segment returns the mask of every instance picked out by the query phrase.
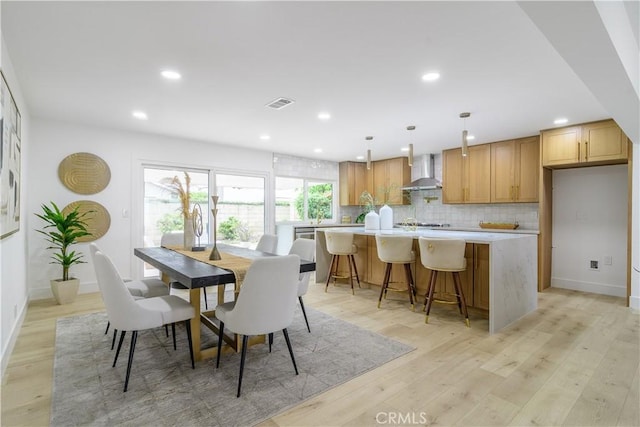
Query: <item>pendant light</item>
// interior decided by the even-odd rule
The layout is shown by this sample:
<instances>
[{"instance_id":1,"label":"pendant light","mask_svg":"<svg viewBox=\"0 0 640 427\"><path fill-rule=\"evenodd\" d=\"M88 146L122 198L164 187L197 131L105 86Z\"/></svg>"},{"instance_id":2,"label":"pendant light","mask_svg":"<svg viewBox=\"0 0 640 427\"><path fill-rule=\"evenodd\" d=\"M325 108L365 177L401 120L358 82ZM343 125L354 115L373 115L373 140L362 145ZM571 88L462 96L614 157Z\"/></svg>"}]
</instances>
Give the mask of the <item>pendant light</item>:
<instances>
[{"instance_id":1,"label":"pendant light","mask_svg":"<svg viewBox=\"0 0 640 427\"><path fill-rule=\"evenodd\" d=\"M367 150L367 167L366 165L367 170L370 170L371 168L371 150L369 147ZM366 136L365 139L367 141L371 141L373 138L373 136Z\"/></svg>"},{"instance_id":2,"label":"pendant light","mask_svg":"<svg viewBox=\"0 0 640 427\"><path fill-rule=\"evenodd\" d=\"M460 113L459 117L463 119L462 143L462 156L465 157L468 155L468 132L466 128L466 118L470 117L470 113L468 112L462 112L464 113Z\"/></svg>"},{"instance_id":3,"label":"pendant light","mask_svg":"<svg viewBox=\"0 0 640 427\"><path fill-rule=\"evenodd\" d=\"M409 145L408 158L408 165L409 167L413 166L413 143L410 143ZM415 130L416 127L412 125L405 128L409 131L411 131ZM412 138L409 139L412 140Z\"/></svg>"}]
</instances>

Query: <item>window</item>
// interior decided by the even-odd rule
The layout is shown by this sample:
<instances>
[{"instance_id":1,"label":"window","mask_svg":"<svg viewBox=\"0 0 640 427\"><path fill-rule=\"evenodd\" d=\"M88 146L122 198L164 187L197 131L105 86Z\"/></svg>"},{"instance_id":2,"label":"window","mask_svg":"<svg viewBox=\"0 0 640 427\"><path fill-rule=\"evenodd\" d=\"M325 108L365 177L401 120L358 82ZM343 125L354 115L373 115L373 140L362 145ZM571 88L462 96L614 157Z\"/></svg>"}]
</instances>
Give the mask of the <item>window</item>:
<instances>
[{"instance_id":1,"label":"window","mask_svg":"<svg viewBox=\"0 0 640 427\"><path fill-rule=\"evenodd\" d=\"M322 219L334 219L334 182L322 180L311 180L301 178L279 177L275 177L276 214L275 216L276 222L289 221L302 221Z\"/></svg>"}]
</instances>

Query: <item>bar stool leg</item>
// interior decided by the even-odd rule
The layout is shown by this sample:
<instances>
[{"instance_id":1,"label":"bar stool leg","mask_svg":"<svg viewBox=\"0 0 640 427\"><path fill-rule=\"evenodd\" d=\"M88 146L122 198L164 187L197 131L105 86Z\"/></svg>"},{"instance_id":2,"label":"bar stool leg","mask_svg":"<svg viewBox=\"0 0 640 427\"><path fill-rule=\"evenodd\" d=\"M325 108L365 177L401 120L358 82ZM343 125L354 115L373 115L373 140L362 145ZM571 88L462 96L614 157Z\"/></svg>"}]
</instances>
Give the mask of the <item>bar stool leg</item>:
<instances>
[{"instance_id":1,"label":"bar stool leg","mask_svg":"<svg viewBox=\"0 0 640 427\"><path fill-rule=\"evenodd\" d=\"M355 295L353 281L353 273L352 269L351 256L349 255L347 255L348 266L349 270L349 279L351 287L352 293L352 295Z\"/></svg>"},{"instance_id":2,"label":"bar stool leg","mask_svg":"<svg viewBox=\"0 0 640 427\"><path fill-rule=\"evenodd\" d=\"M329 271L327 277L326 285L325 288L325 292L327 292L330 281L334 273L334 266L336 258L336 255L333 255L332 253L332 256Z\"/></svg>"},{"instance_id":3,"label":"bar stool leg","mask_svg":"<svg viewBox=\"0 0 640 427\"><path fill-rule=\"evenodd\" d=\"M467 327L470 327L470 323L466 304L466 300L463 292L460 278L458 272L453 272L454 283L457 289L457 293L462 307L462 312L465 317L465 323Z\"/></svg>"},{"instance_id":4,"label":"bar stool leg","mask_svg":"<svg viewBox=\"0 0 640 427\"><path fill-rule=\"evenodd\" d=\"M412 311L415 311L414 299L415 293L414 285L411 271L410 266L410 264L404 264L404 266L408 289L410 302Z\"/></svg>"},{"instance_id":5,"label":"bar stool leg","mask_svg":"<svg viewBox=\"0 0 640 427\"><path fill-rule=\"evenodd\" d=\"M349 256L355 272L355 276L357 280L358 286L360 289L361 287L359 279L359 275L357 269L356 262L355 264L355 259L353 255L349 255Z\"/></svg>"},{"instance_id":6,"label":"bar stool leg","mask_svg":"<svg viewBox=\"0 0 640 427\"><path fill-rule=\"evenodd\" d=\"M386 291L388 286L391 270L391 268L392 264L388 263L387 263L384 277L383 282L380 293L378 304L378 308L380 308L383 295L383 293L386 297Z\"/></svg>"},{"instance_id":7,"label":"bar stool leg","mask_svg":"<svg viewBox=\"0 0 640 427\"><path fill-rule=\"evenodd\" d=\"M425 323L428 323L429 315L431 307L433 301L433 297L437 276L438 270L432 270L430 283L429 284L429 288L427 294L425 298L425 312L426 310L425 319Z\"/></svg>"}]
</instances>

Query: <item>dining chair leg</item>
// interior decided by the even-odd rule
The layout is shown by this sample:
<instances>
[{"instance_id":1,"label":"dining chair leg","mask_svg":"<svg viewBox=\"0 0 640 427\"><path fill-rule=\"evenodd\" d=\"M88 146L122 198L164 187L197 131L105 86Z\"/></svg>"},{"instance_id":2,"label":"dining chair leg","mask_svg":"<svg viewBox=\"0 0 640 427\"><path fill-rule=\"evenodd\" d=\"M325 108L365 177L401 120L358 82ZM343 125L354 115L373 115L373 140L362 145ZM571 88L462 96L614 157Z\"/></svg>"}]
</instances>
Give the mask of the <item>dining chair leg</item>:
<instances>
[{"instance_id":1,"label":"dining chair leg","mask_svg":"<svg viewBox=\"0 0 640 427\"><path fill-rule=\"evenodd\" d=\"M118 357L120 351L123 343L126 332L127 331L121 331L121 333L118 346L116 352L112 366L113 368L114 366L115 368Z\"/></svg>"},{"instance_id":2,"label":"dining chair leg","mask_svg":"<svg viewBox=\"0 0 640 427\"><path fill-rule=\"evenodd\" d=\"M388 282L391 270L391 264L387 263L385 270L385 273L382 286L381 287L378 303L378 308L380 308L382 299L384 294L386 297L386 287L388 286Z\"/></svg>"},{"instance_id":3,"label":"dining chair leg","mask_svg":"<svg viewBox=\"0 0 640 427\"><path fill-rule=\"evenodd\" d=\"M433 302L433 297L436 285L437 276L438 272L437 270L432 270L432 276L429 289L427 295L425 299L425 323L428 323L430 310Z\"/></svg>"},{"instance_id":4,"label":"dining chair leg","mask_svg":"<svg viewBox=\"0 0 640 427\"><path fill-rule=\"evenodd\" d=\"M268 335L269 353L271 353L272 349L273 341L273 337L274 339L273 333L269 333Z\"/></svg>"},{"instance_id":5,"label":"dining chair leg","mask_svg":"<svg viewBox=\"0 0 640 427\"><path fill-rule=\"evenodd\" d=\"M113 350L115 345L116 337L117 333L117 329L114 329L113 331L113 335L111 347L111 350Z\"/></svg>"},{"instance_id":6,"label":"dining chair leg","mask_svg":"<svg viewBox=\"0 0 640 427\"><path fill-rule=\"evenodd\" d=\"M168 326L167 324L164 325L165 331L166 338L167 337L169 337Z\"/></svg>"},{"instance_id":7,"label":"dining chair leg","mask_svg":"<svg viewBox=\"0 0 640 427\"><path fill-rule=\"evenodd\" d=\"M190 357L192 369L195 369L194 356L192 342L192 334L190 322L190 319L186 319L188 320L185 320L185 325L187 333L189 350L190 352Z\"/></svg>"},{"instance_id":8,"label":"dining chair leg","mask_svg":"<svg viewBox=\"0 0 640 427\"><path fill-rule=\"evenodd\" d=\"M177 348L176 343L175 324L175 323L172 323L171 326L172 332L173 342L174 352Z\"/></svg>"},{"instance_id":9,"label":"dining chair leg","mask_svg":"<svg viewBox=\"0 0 640 427\"><path fill-rule=\"evenodd\" d=\"M106 335L108 333L110 326L110 321L108 321L106 329L104 334Z\"/></svg>"},{"instance_id":10,"label":"dining chair leg","mask_svg":"<svg viewBox=\"0 0 640 427\"><path fill-rule=\"evenodd\" d=\"M138 332L133 330L132 334L128 363L125 382L124 388L124 392L126 392L128 388L128 384L132 365L134 352L137 339L137 336Z\"/></svg>"},{"instance_id":11,"label":"dining chair leg","mask_svg":"<svg viewBox=\"0 0 640 427\"><path fill-rule=\"evenodd\" d=\"M307 329L310 334L310 328L307 316L304 305L303 301L302 296L299 296L299 301L303 314L307 328Z\"/></svg>"},{"instance_id":12,"label":"dining chair leg","mask_svg":"<svg viewBox=\"0 0 640 427\"><path fill-rule=\"evenodd\" d=\"M289 337L288 332L286 328L284 328L283 331L289 352L293 363L296 375L298 375L298 371L294 355Z\"/></svg>"},{"instance_id":13,"label":"dining chair leg","mask_svg":"<svg viewBox=\"0 0 640 427\"><path fill-rule=\"evenodd\" d=\"M336 255L332 255L330 266L327 277L325 289L325 292L327 292L329 284L331 279L334 274L334 265L336 261L337 256Z\"/></svg>"},{"instance_id":14,"label":"dining chair leg","mask_svg":"<svg viewBox=\"0 0 640 427\"><path fill-rule=\"evenodd\" d=\"M247 335L243 335L242 351L241 355L241 359L239 377L237 393L237 397L240 397L242 380L245 360L248 344L248 337Z\"/></svg>"},{"instance_id":15,"label":"dining chair leg","mask_svg":"<svg viewBox=\"0 0 640 427\"><path fill-rule=\"evenodd\" d=\"M216 364L216 368L219 368L220 360L222 345L223 338L224 324L221 320L219 326L219 331L217 349Z\"/></svg>"},{"instance_id":16,"label":"dining chair leg","mask_svg":"<svg viewBox=\"0 0 640 427\"><path fill-rule=\"evenodd\" d=\"M205 305L205 309L208 310L208 306L207 295L206 288L203 287L203 293Z\"/></svg>"},{"instance_id":17,"label":"dining chair leg","mask_svg":"<svg viewBox=\"0 0 640 427\"><path fill-rule=\"evenodd\" d=\"M352 295L355 295L353 281L353 273L351 259L349 255L347 255L347 259L349 272L349 280L351 287Z\"/></svg>"},{"instance_id":18,"label":"dining chair leg","mask_svg":"<svg viewBox=\"0 0 640 427\"><path fill-rule=\"evenodd\" d=\"M414 286L413 279L411 271L410 264L404 264L405 274L407 282L407 286L409 294L410 299L411 309L413 311L415 311L414 299L415 293L415 288Z\"/></svg>"},{"instance_id":19,"label":"dining chair leg","mask_svg":"<svg viewBox=\"0 0 640 427\"><path fill-rule=\"evenodd\" d=\"M353 255L349 255L350 259L352 263L356 278L357 279L358 287L361 288L361 285L359 279L359 275L357 269L356 262L355 264L355 259Z\"/></svg>"},{"instance_id":20,"label":"dining chair leg","mask_svg":"<svg viewBox=\"0 0 640 427\"><path fill-rule=\"evenodd\" d=\"M454 282L456 284L460 301L461 301L462 312L465 317L465 323L467 327L470 327L470 323L468 313L465 296L464 295L460 278L458 272L453 272Z\"/></svg>"}]
</instances>

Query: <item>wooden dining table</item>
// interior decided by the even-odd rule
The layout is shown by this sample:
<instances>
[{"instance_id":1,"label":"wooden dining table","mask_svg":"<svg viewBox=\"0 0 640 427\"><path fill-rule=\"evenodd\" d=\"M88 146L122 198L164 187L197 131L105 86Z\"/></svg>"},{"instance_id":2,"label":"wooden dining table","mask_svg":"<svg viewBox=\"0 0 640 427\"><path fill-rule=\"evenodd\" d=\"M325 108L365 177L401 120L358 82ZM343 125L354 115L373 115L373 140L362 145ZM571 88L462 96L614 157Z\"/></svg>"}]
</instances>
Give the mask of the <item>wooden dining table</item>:
<instances>
[{"instance_id":1,"label":"wooden dining table","mask_svg":"<svg viewBox=\"0 0 640 427\"><path fill-rule=\"evenodd\" d=\"M201 337L201 326L205 326L217 334L219 330L218 325L214 320L215 310L207 311L201 311L200 289L212 286L218 287L218 303L224 302L224 285L236 282L236 277L232 271L212 265L171 249L163 247L134 248L134 255L156 268L166 277L178 282L188 289L189 301L194 308L196 314L191 322L193 354L196 361L211 358L217 355L217 346L202 348ZM278 255L229 245L217 244L218 251L252 260L259 258L270 257ZM236 334L225 334L224 341L236 351L240 350L241 341ZM300 273L315 271L315 262L307 260L301 260ZM264 341L264 336L250 338L249 345ZM207 248L205 253L209 253L212 248Z\"/></svg>"}]
</instances>

